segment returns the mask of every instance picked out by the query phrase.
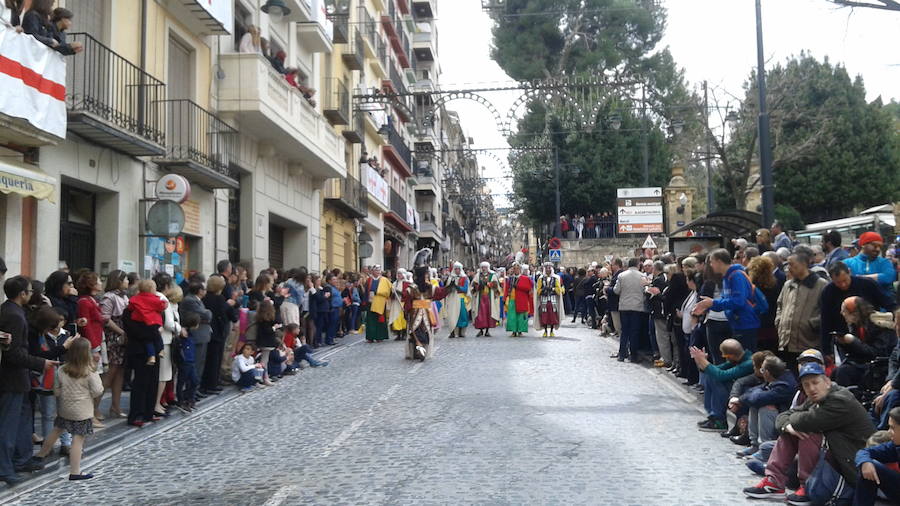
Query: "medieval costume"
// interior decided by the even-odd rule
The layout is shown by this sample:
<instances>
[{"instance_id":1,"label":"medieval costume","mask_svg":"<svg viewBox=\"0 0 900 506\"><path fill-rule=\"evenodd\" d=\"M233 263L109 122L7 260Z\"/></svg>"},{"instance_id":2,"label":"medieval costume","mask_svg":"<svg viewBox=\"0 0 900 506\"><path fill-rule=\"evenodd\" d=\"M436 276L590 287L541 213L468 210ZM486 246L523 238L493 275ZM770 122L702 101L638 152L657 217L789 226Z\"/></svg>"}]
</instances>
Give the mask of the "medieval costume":
<instances>
[{"instance_id":1,"label":"medieval costume","mask_svg":"<svg viewBox=\"0 0 900 506\"><path fill-rule=\"evenodd\" d=\"M505 297L506 287L506 269L502 267L497 269L497 281L500 288L500 321L502 322L506 317Z\"/></svg>"},{"instance_id":2,"label":"medieval costume","mask_svg":"<svg viewBox=\"0 0 900 506\"><path fill-rule=\"evenodd\" d=\"M544 266L543 272L537 279L535 295L536 299L535 305L536 311L534 323L536 329L543 329L543 337L548 337L548 330L551 337L555 336L554 330L560 326L560 315L563 307L562 295L564 291L560 277L554 273L552 263L546 262Z\"/></svg>"},{"instance_id":3,"label":"medieval costume","mask_svg":"<svg viewBox=\"0 0 900 506\"><path fill-rule=\"evenodd\" d=\"M507 280L505 295L507 302L507 319L506 330L512 333L512 337L519 337L528 330L528 323L529 315L532 304L533 283L530 278L521 274L521 267L515 263L512 269L512 273Z\"/></svg>"},{"instance_id":4,"label":"medieval costume","mask_svg":"<svg viewBox=\"0 0 900 506\"><path fill-rule=\"evenodd\" d=\"M445 287L448 293L444 305L444 312L446 321L451 330L449 338L454 338L456 333L460 337L464 337L464 330L469 325L468 310L466 299L469 287L469 281L463 271L462 263L456 262Z\"/></svg>"},{"instance_id":5,"label":"medieval costume","mask_svg":"<svg viewBox=\"0 0 900 506\"><path fill-rule=\"evenodd\" d=\"M471 281L471 310L475 328L479 329L478 336L490 336L489 330L499 325L500 317L500 287L494 272L490 270L490 265L487 261L480 264L480 270L476 273Z\"/></svg>"},{"instance_id":6,"label":"medieval costume","mask_svg":"<svg viewBox=\"0 0 900 506\"><path fill-rule=\"evenodd\" d=\"M424 360L433 355L434 347L434 331L436 327L438 318L434 310L434 302L444 298L448 291L433 284L426 264L430 260L431 252L427 247L416 254L414 273L414 282L410 285L409 290L411 309L408 314L408 333L406 351L406 359Z\"/></svg>"},{"instance_id":7,"label":"medieval costume","mask_svg":"<svg viewBox=\"0 0 900 506\"><path fill-rule=\"evenodd\" d=\"M439 330L441 326L441 316L440 318L442 302L438 300L434 300L432 307L435 322L434 329ZM438 273L437 269L432 267L429 271L430 282L434 288L440 288L441 286L438 277Z\"/></svg>"},{"instance_id":8,"label":"medieval costume","mask_svg":"<svg viewBox=\"0 0 900 506\"><path fill-rule=\"evenodd\" d=\"M366 338L367 342L383 341L388 339L388 303L392 290L390 280L382 275L381 266L375 266L372 270L372 276L367 280L366 287L366 291L369 295L370 307L366 317Z\"/></svg>"},{"instance_id":9,"label":"medieval costume","mask_svg":"<svg viewBox=\"0 0 900 506\"><path fill-rule=\"evenodd\" d=\"M409 285L406 276L408 272L405 269L401 268L397 270L395 282L392 285L392 293L389 305L389 320L390 328L395 334L395 340L403 340L407 326L404 307L404 295Z\"/></svg>"}]
</instances>

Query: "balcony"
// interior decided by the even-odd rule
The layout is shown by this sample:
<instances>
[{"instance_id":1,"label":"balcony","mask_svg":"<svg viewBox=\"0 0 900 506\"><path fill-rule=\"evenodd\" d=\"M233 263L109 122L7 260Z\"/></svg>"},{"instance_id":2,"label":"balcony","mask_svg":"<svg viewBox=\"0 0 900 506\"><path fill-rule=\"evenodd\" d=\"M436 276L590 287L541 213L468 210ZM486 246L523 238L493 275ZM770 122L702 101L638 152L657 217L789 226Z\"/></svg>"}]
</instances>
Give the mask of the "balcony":
<instances>
[{"instance_id":1,"label":"balcony","mask_svg":"<svg viewBox=\"0 0 900 506\"><path fill-rule=\"evenodd\" d=\"M365 56L364 42L362 33L357 27L351 30L349 41L342 52L342 60L347 67L352 70L363 70L364 66Z\"/></svg>"},{"instance_id":2,"label":"balcony","mask_svg":"<svg viewBox=\"0 0 900 506\"><path fill-rule=\"evenodd\" d=\"M368 201L374 205L379 211L387 213L390 209L390 195L387 183L379 174L375 169L366 163L360 164L360 173L364 180L364 186L366 187L368 195Z\"/></svg>"},{"instance_id":3,"label":"balcony","mask_svg":"<svg viewBox=\"0 0 900 506\"><path fill-rule=\"evenodd\" d=\"M417 160L413 162L415 163L414 175L417 184L414 186L414 190L419 194L420 193L432 196L437 196L438 188L439 190L438 182L430 165L429 162Z\"/></svg>"},{"instance_id":4,"label":"balcony","mask_svg":"<svg viewBox=\"0 0 900 506\"><path fill-rule=\"evenodd\" d=\"M234 114L243 132L257 137L275 147L283 158L297 161L306 173L319 178L343 177L346 173L344 158L344 143L321 114L312 107L296 88L292 87L283 77L275 71L267 60L258 54L222 54L218 59L226 77L220 81L219 98L219 112ZM322 94L322 101L328 100L327 94Z\"/></svg>"},{"instance_id":5,"label":"balcony","mask_svg":"<svg viewBox=\"0 0 900 506\"><path fill-rule=\"evenodd\" d=\"M12 29L0 21L0 57L9 69L2 72L5 76L4 84L0 89L0 142L25 147L36 147L55 144L66 137L66 124L65 87L66 63L64 57L28 35L14 33ZM46 66L42 74L23 75L18 65L46 59Z\"/></svg>"},{"instance_id":6,"label":"balcony","mask_svg":"<svg viewBox=\"0 0 900 506\"><path fill-rule=\"evenodd\" d=\"M407 69L410 65L409 58L409 41L403 29L402 22L395 7L393 0L389 4L389 8L387 12L381 16L381 22L390 43L393 48L402 67Z\"/></svg>"},{"instance_id":7,"label":"balcony","mask_svg":"<svg viewBox=\"0 0 900 506\"><path fill-rule=\"evenodd\" d=\"M324 197L325 201L340 208L353 218L365 218L368 214L367 189L362 183L352 176L349 175L344 178L334 178L327 181L324 187Z\"/></svg>"},{"instance_id":8,"label":"balcony","mask_svg":"<svg viewBox=\"0 0 900 506\"><path fill-rule=\"evenodd\" d=\"M373 110L369 111L361 111L366 131L373 137L377 146L385 145L385 141L380 132L382 127L387 121L387 116L384 110Z\"/></svg>"},{"instance_id":9,"label":"balcony","mask_svg":"<svg viewBox=\"0 0 900 506\"><path fill-rule=\"evenodd\" d=\"M170 11L174 18L193 32L200 35L229 35L233 28L231 15L233 10L229 7L222 8L222 2L212 2L208 0L180 0L159 3Z\"/></svg>"},{"instance_id":10,"label":"balcony","mask_svg":"<svg viewBox=\"0 0 900 506\"><path fill-rule=\"evenodd\" d=\"M327 19L331 21L333 25L332 36L332 42L335 44L346 44L349 40L350 29L349 20L349 13L336 13L328 16Z\"/></svg>"},{"instance_id":11,"label":"balcony","mask_svg":"<svg viewBox=\"0 0 900 506\"><path fill-rule=\"evenodd\" d=\"M409 7L408 0L396 0L397 6L398 11L403 14L409 14L410 12Z\"/></svg>"},{"instance_id":12,"label":"balcony","mask_svg":"<svg viewBox=\"0 0 900 506\"><path fill-rule=\"evenodd\" d=\"M379 36L378 31L378 25L367 9L363 4L358 7L358 23L363 34L365 54L366 58L375 58L377 55L376 38Z\"/></svg>"},{"instance_id":13,"label":"balcony","mask_svg":"<svg viewBox=\"0 0 900 506\"><path fill-rule=\"evenodd\" d=\"M201 186L212 189L221 188L239 188L238 176L230 165L236 156L237 140L237 130L227 124L219 118L190 100L177 99L158 101L164 109L167 120L165 153L155 159L157 165L167 170L178 174Z\"/></svg>"},{"instance_id":14,"label":"balcony","mask_svg":"<svg viewBox=\"0 0 900 506\"><path fill-rule=\"evenodd\" d=\"M435 45L436 39L434 32L430 31L423 31L414 34L413 44L414 58L417 61L433 63L437 53Z\"/></svg>"},{"instance_id":15,"label":"balcony","mask_svg":"<svg viewBox=\"0 0 900 506\"><path fill-rule=\"evenodd\" d=\"M421 214L420 234L420 238L426 238L431 239L437 242L441 242L444 239L442 230L438 225L433 214L425 212Z\"/></svg>"},{"instance_id":16,"label":"balcony","mask_svg":"<svg viewBox=\"0 0 900 506\"><path fill-rule=\"evenodd\" d=\"M392 188L390 190L390 212L384 215L385 219L390 221L407 232L410 232L414 230L413 226L407 221L407 204L404 198Z\"/></svg>"},{"instance_id":17,"label":"balcony","mask_svg":"<svg viewBox=\"0 0 900 506\"><path fill-rule=\"evenodd\" d=\"M346 87L342 80L338 78L326 78L322 96L323 104L323 114L332 125L348 125L350 122L350 96Z\"/></svg>"},{"instance_id":18,"label":"balcony","mask_svg":"<svg viewBox=\"0 0 900 506\"><path fill-rule=\"evenodd\" d=\"M285 0L285 3L290 10L290 14L284 16L282 22L294 22L301 23L308 22L312 19L313 13L313 7L311 4L310 0Z\"/></svg>"},{"instance_id":19,"label":"balcony","mask_svg":"<svg viewBox=\"0 0 900 506\"><path fill-rule=\"evenodd\" d=\"M68 71L66 77L68 116L68 130L91 142L131 156L157 156L165 154L164 113L162 100L166 97L165 85L125 59L86 33L72 33L69 38L84 45L84 51L68 58Z\"/></svg>"},{"instance_id":20,"label":"balcony","mask_svg":"<svg viewBox=\"0 0 900 506\"><path fill-rule=\"evenodd\" d=\"M389 58L389 49L387 44L381 36L377 35L375 40L376 52L376 56L370 60L370 67L377 78L382 80L388 78Z\"/></svg>"},{"instance_id":21,"label":"balcony","mask_svg":"<svg viewBox=\"0 0 900 506\"><path fill-rule=\"evenodd\" d=\"M411 177L412 158L410 149L392 123L389 122L384 125L382 129L386 134L388 143L383 148L385 158L391 160L394 166L400 170L400 173L406 177Z\"/></svg>"},{"instance_id":22,"label":"balcony","mask_svg":"<svg viewBox=\"0 0 900 506\"><path fill-rule=\"evenodd\" d=\"M412 0L412 7L413 15L416 20L429 20L434 18L437 10L436 7L437 0Z\"/></svg>"},{"instance_id":23,"label":"balcony","mask_svg":"<svg viewBox=\"0 0 900 506\"><path fill-rule=\"evenodd\" d=\"M308 22L297 23L297 29L298 37L301 45L308 51L314 53L330 53L333 49L334 24L327 15L325 5L321 0L315 0L312 5L311 18ZM304 2L307 0L300 0Z\"/></svg>"},{"instance_id":24,"label":"balcony","mask_svg":"<svg viewBox=\"0 0 900 506\"><path fill-rule=\"evenodd\" d=\"M365 113L361 111L357 111L352 114L351 122L342 132L343 137L353 144L361 144L365 142L365 129L364 118L363 116Z\"/></svg>"}]
</instances>

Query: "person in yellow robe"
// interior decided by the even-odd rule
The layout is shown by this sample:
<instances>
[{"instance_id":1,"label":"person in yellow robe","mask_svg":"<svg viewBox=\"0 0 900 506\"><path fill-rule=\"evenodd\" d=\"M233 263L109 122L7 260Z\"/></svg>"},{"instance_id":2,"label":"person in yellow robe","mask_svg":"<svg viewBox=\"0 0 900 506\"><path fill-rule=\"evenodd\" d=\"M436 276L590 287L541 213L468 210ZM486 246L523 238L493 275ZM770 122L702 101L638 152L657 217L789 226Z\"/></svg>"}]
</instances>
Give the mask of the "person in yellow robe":
<instances>
[{"instance_id":1,"label":"person in yellow robe","mask_svg":"<svg viewBox=\"0 0 900 506\"><path fill-rule=\"evenodd\" d=\"M368 279L366 288L369 294L370 307L366 319L366 340L369 342L384 341L388 339L388 309L387 304L392 292L392 288L390 280L383 276L381 265L377 265L372 268L372 276Z\"/></svg>"}]
</instances>

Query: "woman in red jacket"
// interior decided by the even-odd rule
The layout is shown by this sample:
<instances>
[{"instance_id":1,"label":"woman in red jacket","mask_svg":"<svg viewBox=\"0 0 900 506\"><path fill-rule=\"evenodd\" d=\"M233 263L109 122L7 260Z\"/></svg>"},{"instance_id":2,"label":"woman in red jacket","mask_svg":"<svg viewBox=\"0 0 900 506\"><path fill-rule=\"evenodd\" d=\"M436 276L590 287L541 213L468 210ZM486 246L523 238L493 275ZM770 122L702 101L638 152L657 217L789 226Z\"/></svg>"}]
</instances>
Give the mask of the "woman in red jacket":
<instances>
[{"instance_id":1,"label":"woman in red jacket","mask_svg":"<svg viewBox=\"0 0 900 506\"><path fill-rule=\"evenodd\" d=\"M79 319L84 318L84 324L81 328L81 333L90 343L94 361L98 373L103 373L103 366L101 360L101 351L103 339L104 320L96 297L103 291L98 274L94 272L88 272L81 275L76 284L79 297L77 303L77 315ZM94 398L94 426L100 428L105 427L100 422L103 418L98 410L101 397Z\"/></svg>"}]
</instances>

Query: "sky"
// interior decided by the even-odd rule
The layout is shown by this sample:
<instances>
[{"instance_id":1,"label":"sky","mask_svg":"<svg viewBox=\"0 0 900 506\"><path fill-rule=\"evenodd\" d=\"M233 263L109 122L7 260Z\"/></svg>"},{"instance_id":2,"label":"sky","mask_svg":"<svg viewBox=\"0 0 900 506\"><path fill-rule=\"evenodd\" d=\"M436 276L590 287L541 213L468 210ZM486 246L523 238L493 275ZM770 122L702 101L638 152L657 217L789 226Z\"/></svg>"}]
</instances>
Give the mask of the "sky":
<instances>
[{"instance_id":1,"label":"sky","mask_svg":"<svg viewBox=\"0 0 900 506\"><path fill-rule=\"evenodd\" d=\"M844 64L852 76L862 74L870 101L880 96L886 101L900 96L900 52L895 51L900 33L900 13L863 9L838 8L825 0L763 0L764 54L769 67L805 50L819 59L827 56L831 62ZM678 65L683 68L690 86L699 87L705 79L716 95L725 99L743 96L742 85L756 63L755 9L753 0L661 0L668 12L667 28L661 47L669 47ZM492 20L481 9L481 0L438 0L438 54L441 67L440 85L442 89L495 87L512 81L490 57ZM448 108L459 112L463 127L479 148L493 148L507 145L492 116L483 106L466 100L448 102ZM480 162L494 189L496 204L501 207L509 203L501 195L511 190L505 167L490 156L480 156ZM516 96L513 92L490 92L483 95L496 106L504 119ZM506 152L495 151L499 158L505 159Z\"/></svg>"}]
</instances>

